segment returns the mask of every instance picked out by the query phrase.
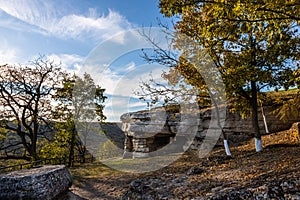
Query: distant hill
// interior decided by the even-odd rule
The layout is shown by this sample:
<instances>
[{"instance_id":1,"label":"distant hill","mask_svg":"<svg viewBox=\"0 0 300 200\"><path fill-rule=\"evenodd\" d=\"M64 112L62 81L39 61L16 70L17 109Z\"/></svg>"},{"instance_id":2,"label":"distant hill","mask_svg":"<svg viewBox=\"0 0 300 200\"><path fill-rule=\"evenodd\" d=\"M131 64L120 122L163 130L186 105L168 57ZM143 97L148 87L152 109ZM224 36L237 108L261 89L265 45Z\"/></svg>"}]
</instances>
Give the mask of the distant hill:
<instances>
[{"instance_id":1,"label":"distant hill","mask_svg":"<svg viewBox=\"0 0 300 200\"><path fill-rule=\"evenodd\" d=\"M112 141L115 145L122 149L124 149L124 145L125 137L124 133L121 129L122 125L122 123L119 123L110 122L106 123L103 123L100 125L101 127L108 139Z\"/></svg>"},{"instance_id":2,"label":"distant hill","mask_svg":"<svg viewBox=\"0 0 300 200\"><path fill-rule=\"evenodd\" d=\"M87 150L89 151L95 147L98 151L98 145L105 142L105 140L109 140L119 148L122 149L124 148L124 144L125 136L121 129L121 123L103 123L101 124L97 122L93 122L89 125L89 131L88 136L86 139L87 144L91 144L92 148ZM6 137L7 138L0 140L0 155L5 155L5 150L7 150L15 155L23 155L24 151L24 148L22 144L20 144L20 137L12 132L5 133ZM51 127L42 126L43 133L38 135L38 140L43 140L41 139L46 138L51 141L55 133L52 127L54 127L56 123L51 123ZM79 135L83 131L77 128ZM84 144L84 139L81 135L80 138ZM103 132L106 137L100 137Z\"/></svg>"}]
</instances>

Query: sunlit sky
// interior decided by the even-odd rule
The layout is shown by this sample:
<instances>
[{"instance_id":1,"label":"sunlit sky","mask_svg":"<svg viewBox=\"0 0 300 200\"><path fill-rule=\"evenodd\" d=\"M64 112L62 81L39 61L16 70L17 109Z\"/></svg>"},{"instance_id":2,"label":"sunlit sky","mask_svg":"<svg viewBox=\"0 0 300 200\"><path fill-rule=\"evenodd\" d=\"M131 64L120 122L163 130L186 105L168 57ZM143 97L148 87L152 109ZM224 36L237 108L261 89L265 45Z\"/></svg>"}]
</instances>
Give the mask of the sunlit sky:
<instances>
[{"instance_id":1,"label":"sunlit sky","mask_svg":"<svg viewBox=\"0 0 300 200\"><path fill-rule=\"evenodd\" d=\"M162 66L146 64L139 56L141 48L151 48L138 33L145 27L157 27L158 19L164 22L170 22L170 20L163 17L159 12L157 0L43 0L0 0L0 64L11 63L18 63L25 64L39 55L43 55L52 60L62 63L62 67L68 71L80 74L84 72L90 73L97 84L106 89L106 95L108 99L104 113L108 117L107 121L119 121L120 114L141 109L146 109L146 103L138 100L133 96L132 91L137 89L139 81L146 80L150 73L154 74L159 78L162 71Z\"/></svg>"}]
</instances>

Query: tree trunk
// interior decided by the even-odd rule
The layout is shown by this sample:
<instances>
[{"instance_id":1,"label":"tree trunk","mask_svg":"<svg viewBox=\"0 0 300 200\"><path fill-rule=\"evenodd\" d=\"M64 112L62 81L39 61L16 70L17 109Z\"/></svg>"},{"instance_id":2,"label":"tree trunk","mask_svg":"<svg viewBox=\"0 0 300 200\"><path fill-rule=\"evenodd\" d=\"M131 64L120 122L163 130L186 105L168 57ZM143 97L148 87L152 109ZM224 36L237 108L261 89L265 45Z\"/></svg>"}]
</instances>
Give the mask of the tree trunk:
<instances>
[{"instance_id":1,"label":"tree trunk","mask_svg":"<svg viewBox=\"0 0 300 200\"><path fill-rule=\"evenodd\" d=\"M37 133L34 133L32 141L31 151L32 149L32 156L35 162L36 161L40 158L38 158L37 149L37 144L36 146L37 142Z\"/></svg>"},{"instance_id":2,"label":"tree trunk","mask_svg":"<svg viewBox=\"0 0 300 200\"><path fill-rule=\"evenodd\" d=\"M222 125L221 126L220 112L218 104L214 98L214 96L212 92L208 89L208 91L210 95L212 103L213 104L216 111L217 117L217 124L221 131L224 139L223 139L225 151L227 156L231 156L230 147L229 149L228 140L228 136L224 131Z\"/></svg>"},{"instance_id":3,"label":"tree trunk","mask_svg":"<svg viewBox=\"0 0 300 200\"><path fill-rule=\"evenodd\" d=\"M85 147L84 145L83 150L81 158L82 156L81 161L83 163L87 162L86 161L85 157L86 151L86 145Z\"/></svg>"},{"instance_id":4,"label":"tree trunk","mask_svg":"<svg viewBox=\"0 0 300 200\"><path fill-rule=\"evenodd\" d=\"M72 128L71 138L70 145L69 155L68 166L69 167L73 166L74 155L74 151L76 136L76 132L75 128Z\"/></svg>"},{"instance_id":5,"label":"tree trunk","mask_svg":"<svg viewBox=\"0 0 300 200\"><path fill-rule=\"evenodd\" d=\"M223 139L225 151L227 156L232 156L231 153L228 143L228 136L222 129L222 132L224 140Z\"/></svg>"},{"instance_id":6,"label":"tree trunk","mask_svg":"<svg viewBox=\"0 0 300 200\"><path fill-rule=\"evenodd\" d=\"M36 151L36 144L33 144L32 149L32 153L31 154L33 155L31 155L34 161L40 160L39 159L39 157Z\"/></svg>"},{"instance_id":7,"label":"tree trunk","mask_svg":"<svg viewBox=\"0 0 300 200\"><path fill-rule=\"evenodd\" d=\"M263 105L261 105L262 116L263 118L264 123L265 131L268 135L269 132L268 125L267 124L267 120L264 112Z\"/></svg>"},{"instance_id":8,"label":"tree trunk","mask_svg":"<svg viewBox=\"0 0 300 200\"><path fill-rule=\"evenodd\" d=\"M257 88L256 83L255 81L251 81L251 95L252 93L251 100L252 118L252 123L254 135L255 140L255 144L256 152L258 152L262 150L262 146L261 135L259 127L258 114L258 110L257 93Z\"/></svg>"},{"instance_id":9,"label":"tree trunk","mask_svg":"<svg viewBox=\"0 0 300 200\"><path fill-rule=\"evenodd\" d=\"M37 161L38 159L38 155L36 150L36 146L37 138L33 136L31 139L30 143L28 143L26 150L27 150L30 156L32 161ZM27 144L26 140L25 141Z\"/></svg>"}]
</instances>

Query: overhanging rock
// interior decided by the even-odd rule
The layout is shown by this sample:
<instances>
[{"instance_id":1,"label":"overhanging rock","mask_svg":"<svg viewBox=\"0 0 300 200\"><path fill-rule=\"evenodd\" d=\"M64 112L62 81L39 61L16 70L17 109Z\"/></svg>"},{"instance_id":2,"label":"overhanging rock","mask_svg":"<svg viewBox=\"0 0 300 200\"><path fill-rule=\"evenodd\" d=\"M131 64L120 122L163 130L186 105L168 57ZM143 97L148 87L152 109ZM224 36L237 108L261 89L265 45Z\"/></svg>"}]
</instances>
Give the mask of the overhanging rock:
<instances>
[{"instance_id":1,"label":"overhanging rock","mask_svg":"<svg viewBox=\"0 0 300 200\"><path fill-rule=\"evenodd\" d=\"M172 110L161 107L157 108L125 114L121 116L122 126L125 135L124 154L123 158L131 158L146 157L150 155L169 144L174 144L174 141L178 143L177 148L187 148L185 144L191 139L182 133L186 132L195 133L192 139L194 140L190 147L194 149L199 149L204 138L209 138L209 130L221 129L211 121L216 121L214 114L213 116L214 109L211 108L192 111L181 111L179 106ZM244 119L237 113L228 112L230 108L225 108L226 115L223 119L223 131L228 136L230 144L237 144L253 137L253 131L251 118ZM290 129L293 123L300 121L300 116L291 116L288 121L280 121L273 112L279 105L274 105L264 105L263 110L260 108L258 109L259 127L262 134L266 134L266 131L262 111L264 112L269 133L277 132ZM215 137L212 143L216 144ZM222 133L218 135L222 137Z\"/></svg>"}]
</instances>

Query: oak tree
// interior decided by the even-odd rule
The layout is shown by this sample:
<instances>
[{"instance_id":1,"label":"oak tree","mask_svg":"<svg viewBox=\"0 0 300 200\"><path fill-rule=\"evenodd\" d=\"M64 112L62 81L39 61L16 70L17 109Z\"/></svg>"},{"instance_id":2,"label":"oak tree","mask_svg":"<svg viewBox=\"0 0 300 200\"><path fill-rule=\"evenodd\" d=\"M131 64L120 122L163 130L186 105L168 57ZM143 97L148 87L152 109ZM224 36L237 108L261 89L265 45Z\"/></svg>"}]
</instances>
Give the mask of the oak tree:
<instances>
[{"instance_id":1,"label":"oak tree","mask_svg":"<svg viewBox=\"0 0 300 200\"><path fill-rule=\"evenodd\" d=\"M256 140L256 151L262 150L261 133L258 122L258 97L260 92L277 88L288 88L295 85L289 79L299 67L299 50L300 46L299 27L299 20L300 6L297 1L286 1L282 0L272 1L231 1L217 0L213 1L169 0L161 0L159 5L162 13L169 17L177 15L181 18L174 27L178 37L174 37L174 47L183 52L175 66L186 79L195 86L202 85L202 79L197 77L197 66L193 66L202 55L202 50L205 50L213 61L216 68L221 73L226 89L226 95L233 102L234 110L239 112L244 115L252 115L253 133ZM189 42L185 39L190 37Z\"/></svg>"},{"instance_id":2,"label":"oak tree","mask_svg":"<svg viewBox=\"0 0 300 200\"><path fill-rule=\"evenodd\" d=\"M0 126L1 130L5 130L6 139L3 140L5 145L1 147L1 158L12 159L16 159L37 160L39 157L37 143L39 138L46 138L52 130L51 117L52 103L51 98L55 91L60 85L65 74L61 69L59 65L42 57L39 57L28 65L4 65L0 66L0 105L1 109L0 116L1 121Z\"/></svg>"}]
</instances>

